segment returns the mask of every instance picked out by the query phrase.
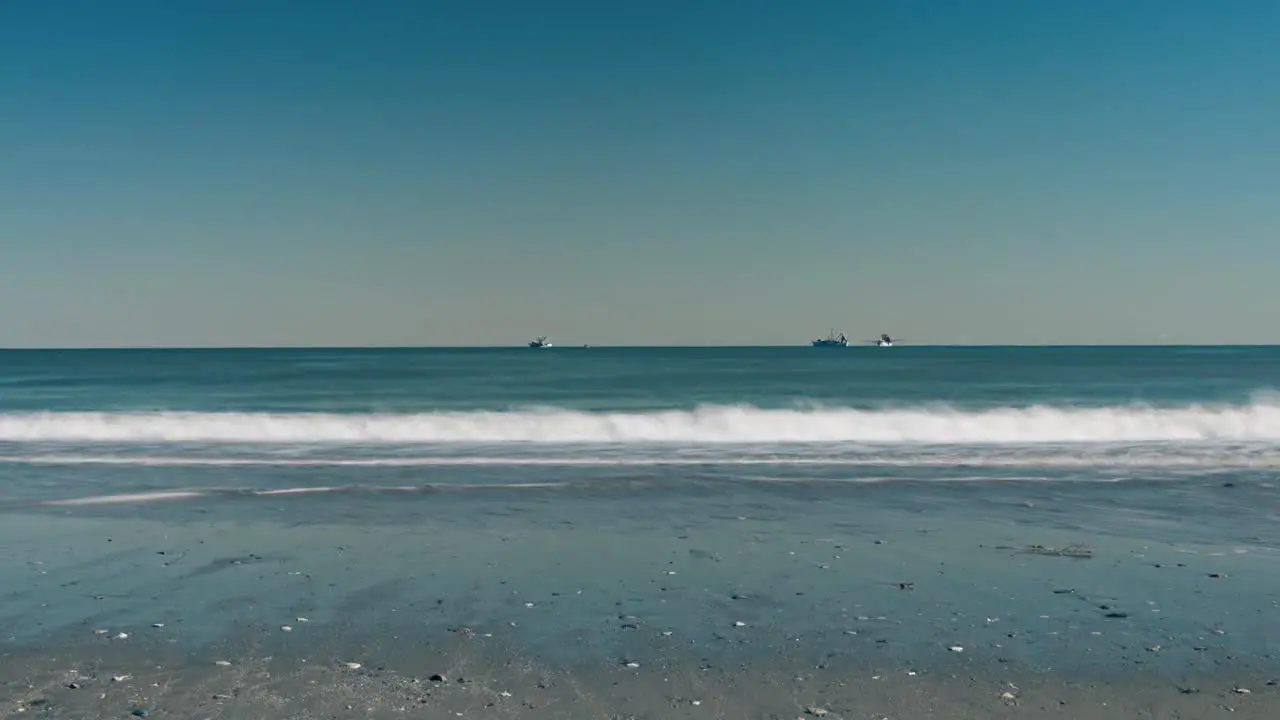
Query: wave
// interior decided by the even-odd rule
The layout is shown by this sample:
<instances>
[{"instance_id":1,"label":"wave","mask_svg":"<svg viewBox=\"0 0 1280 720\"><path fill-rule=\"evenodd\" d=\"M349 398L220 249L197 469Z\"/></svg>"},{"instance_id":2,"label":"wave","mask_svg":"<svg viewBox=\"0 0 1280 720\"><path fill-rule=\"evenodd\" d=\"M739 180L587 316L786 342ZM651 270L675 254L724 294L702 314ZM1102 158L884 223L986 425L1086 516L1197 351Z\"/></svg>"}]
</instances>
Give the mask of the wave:
<instances>
[{"instance_id":1,"label":"wave","mask_svg":"<svg viewBox=\"0 0 1280 720\"><path fill-rule=\"evenodd\" d=\"M560 408L400 414L136 412L53 412L0 414L0 442L330 444L544 443L687 444L840 443L999 444L1232 441L1245 442L1280 442L1280 402L1269 400L1237 405L1063 407L1059 406L1005 407L974 411L942 406L872 409L818 407L803 409L769 409L746 405L703 406L693 410L630 412L591 412Z\"/></svg>"},{"instance_id":2,"label":"wave","mask_svg":"<svg viewBox=\"0 0 1280 720\"><path fill-rule=\"evenodd\" d=\"M1200 471L1206 469L1280 469L1280 453L1257 454L1241 453L1232 448L1220 453L1190 454L1174 452L1122 454L1064 454L1056 453L1015 456L961 452L932 457L916 454L894 457L735 457L711 456L671 458L665 457L504 457L482 456L339 458L219 457L135 455L131 454L89 455L43 454L19 455L0 455L0 465L171 467L396 468L445 467L651 468L672 467L786 467L912 469L930 468L951 469L959 467L1006 468L1154 469Z\"/></svg>"}]
</instances>

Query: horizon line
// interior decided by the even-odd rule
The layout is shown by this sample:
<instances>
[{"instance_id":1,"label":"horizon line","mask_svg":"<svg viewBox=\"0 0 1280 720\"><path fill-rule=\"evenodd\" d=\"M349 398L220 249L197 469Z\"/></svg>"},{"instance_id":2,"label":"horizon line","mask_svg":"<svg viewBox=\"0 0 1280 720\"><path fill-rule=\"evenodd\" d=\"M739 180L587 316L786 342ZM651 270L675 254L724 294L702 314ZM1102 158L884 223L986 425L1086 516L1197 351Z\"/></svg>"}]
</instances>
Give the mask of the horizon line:
<instances>
[{"instance_id":1,"label":"horizon line","mask_svg":"<svg viewBox=\"0 0 1280 720\"><path fill-rule=\"evenodd\" d=\"M104 346L84 345L0 347L0 352L103 351L180 351L287 350L535 350L632 349L776 349L789 348L831 352L862 348L877 348L873 340L838 348L815 348L806 344L776 344L628 345L589 344L579 345L554 345L548 348L529 348L526 344L500 345L296 345L137 345ZM896 340L893 349L916 348L945 349L1010 348L1263 348L1280 347L1280 343L997 343L958 344L954 343L911 343L899 345Z\"/></svg>"}]
</instances>

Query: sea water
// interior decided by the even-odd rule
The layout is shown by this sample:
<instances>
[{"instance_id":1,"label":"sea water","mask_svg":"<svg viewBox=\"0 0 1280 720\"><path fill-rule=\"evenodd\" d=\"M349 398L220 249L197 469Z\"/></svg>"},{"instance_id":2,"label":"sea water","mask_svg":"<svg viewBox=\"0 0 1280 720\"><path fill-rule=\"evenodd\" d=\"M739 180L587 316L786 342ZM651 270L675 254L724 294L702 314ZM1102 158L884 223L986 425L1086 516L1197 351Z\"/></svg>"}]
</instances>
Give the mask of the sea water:
<instances>
[{"instance_id":1,"label":"sea water","mask_svg":"<svg viewBox=\"0 0 1280 720\"><path fill-rule=\"evenodd\" d=\"M559 348L541 349L115 350L0 351L0 649L14 653L105 653L121 647L162 649L207 666L214 655L371 663L423 672L461 638L483 638L510 659L581 672L618 667L850 668L985 669L1005 665L1042 673L1107 674L1268 673L1275 667L1280 499L1280 348Z\"/></svg>"}]
</instances>

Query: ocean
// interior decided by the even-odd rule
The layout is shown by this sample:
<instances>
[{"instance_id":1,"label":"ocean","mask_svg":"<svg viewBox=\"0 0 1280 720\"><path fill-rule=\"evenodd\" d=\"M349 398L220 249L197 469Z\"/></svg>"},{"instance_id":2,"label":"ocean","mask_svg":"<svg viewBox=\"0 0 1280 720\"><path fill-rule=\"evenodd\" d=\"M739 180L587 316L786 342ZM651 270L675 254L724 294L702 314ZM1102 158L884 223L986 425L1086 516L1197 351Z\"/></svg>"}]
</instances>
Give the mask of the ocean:
<instances>
[{"instance_id":1,"label":"ocean","mask_svg":"<svg viewBox=\"0 0 1280 720\"><path fill-rule=\"evenodd\" d=\"M1275 621L1280 600L1280 347L925 347L836 348L269 349L0 351L0 712L30 717L458 717L1029 717L1265 717L1278 701Z\"/></svg>"}]
</instances>

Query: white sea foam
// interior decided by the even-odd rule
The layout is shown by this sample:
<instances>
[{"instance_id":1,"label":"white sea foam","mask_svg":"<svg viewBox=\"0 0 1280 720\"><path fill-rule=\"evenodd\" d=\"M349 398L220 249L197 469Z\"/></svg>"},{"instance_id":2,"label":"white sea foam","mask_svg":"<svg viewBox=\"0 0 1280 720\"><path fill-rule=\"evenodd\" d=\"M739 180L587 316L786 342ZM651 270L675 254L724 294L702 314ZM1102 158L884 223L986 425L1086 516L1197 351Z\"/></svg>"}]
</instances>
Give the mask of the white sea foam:
<instances>
[{"instance_id":1,"label":"white sea foam","mask_svg":"<svg viewBox=\"0 0 1280 720\"><path fill-rule=\"evenodd\" d=\"M203 496L204 492L188 490L178 490L174 491L161 491L142 493L133 493L84 497L67 499L45 502L49 505L66 506L116 504L190 499Z\"/></svg>"},{"instance_id":2,"label":"white sea foam","mask_svg":"<svg viewBox=\"0 0 1280 720\"><path fill-rule=\"evenodd\" d=\"M444 412L409 414L304 414L159 412L151 413L0 413L0 442L399 444L438 443L644 443L745 444L825 442L951 444L1243 441L1280 442L1280 403L1269 399L1238 405L1066 407L1042 406L966 411L945 406L866 410L846 408L764 409L751 406L704 406L692 411L590 412L554 408L505 411Z\"/></svg>"},{"instance_id":3,"label":"white sea foam","mask_svg":"<svg viewBox=\"0 0 1280 720\"><path fill-rule=\"evenodd\" d=\"M1001 455L993 453L955 453L943 455L901 454L896 456L728 457L717 455L700 455L688 457L622 457L452 456L343 458L330 457L286 458L275 456L237 457L166 456L127 454L103 455L44 454L0 455L0 464L63 466L219 467L345 467L360 468L467 467L634 468L657 467L727 467L734 466L856 468L954 468L961 466L992 468L1158 468L1172 470L1237 469L1280 469L1280 452L1241 452L1233 448L1224 448L1212 453L1146 452L1111 454L1067 454L1057 453Z\"/></svg>"}]
</instances>

